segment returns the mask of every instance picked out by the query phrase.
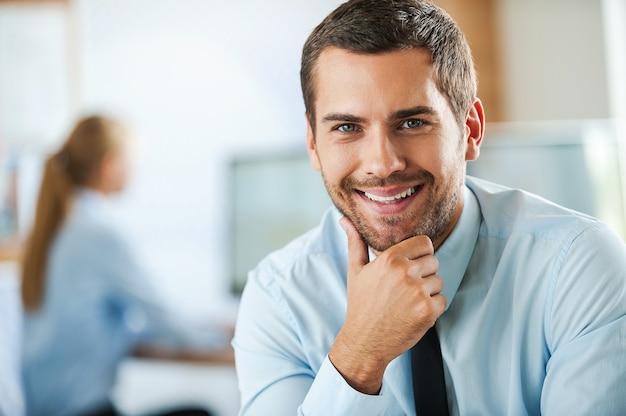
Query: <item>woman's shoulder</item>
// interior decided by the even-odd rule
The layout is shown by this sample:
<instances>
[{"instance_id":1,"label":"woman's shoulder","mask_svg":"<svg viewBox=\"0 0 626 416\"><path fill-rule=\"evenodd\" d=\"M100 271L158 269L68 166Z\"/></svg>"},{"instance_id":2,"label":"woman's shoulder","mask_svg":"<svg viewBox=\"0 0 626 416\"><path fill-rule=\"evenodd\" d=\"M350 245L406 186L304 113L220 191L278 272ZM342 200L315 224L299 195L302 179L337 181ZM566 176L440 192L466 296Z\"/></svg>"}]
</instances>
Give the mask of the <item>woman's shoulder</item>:
<instances>
[{"instance_id":1,"label":"woman's shoulder","mask_svg":"<svg viewBox=\"0 0 626 416\"><path fill-rule=\"evenodd\" d=\"M123 220L116 208L102 197L94 194L84 192L78 194L70 214L64 223L58 235L58 240L79 247L84 246L106 248L110 250L118 248L126 249L132 245L132 231Z\"/></svg>"}]
</instances>

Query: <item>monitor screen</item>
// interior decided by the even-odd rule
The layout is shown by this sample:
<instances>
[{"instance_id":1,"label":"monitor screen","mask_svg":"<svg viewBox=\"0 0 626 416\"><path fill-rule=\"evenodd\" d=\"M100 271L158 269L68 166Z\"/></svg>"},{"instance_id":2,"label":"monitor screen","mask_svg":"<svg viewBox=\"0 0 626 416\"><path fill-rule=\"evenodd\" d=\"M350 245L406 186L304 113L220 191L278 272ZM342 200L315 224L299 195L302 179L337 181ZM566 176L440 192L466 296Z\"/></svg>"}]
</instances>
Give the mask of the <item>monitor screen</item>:
<instances>
[{"instance_id":1,"label":"monitor screen","mask_svg":"<svg viewBox=\"0 0 626 416\"><path fill-rule=\"evenodd\" d=\"M607 223L624 238L626 234L624 164L623 144L618 140L617 125L608 120L577 120L516 123L495 123L487 126L479 158L468 163L468 174L505 185L526 190L564 206L598 218Z\"/></svg>"},{"instance_id":2,"label":"monitor screen","mask_svg":"<svg viewBox=\"0 0 626 416\"><path fill-rule=\"evenodd\" d=\"M324 186L321 174L312 168L306 150L282 153L239 156L232 159L229 167L231 181L230 268L232 288L235 293L241 292L247 279L247 274L260 260L271 252L283 246L296 237L318 225L323 214L332 204Z\"/></svg>"}]
</instances>

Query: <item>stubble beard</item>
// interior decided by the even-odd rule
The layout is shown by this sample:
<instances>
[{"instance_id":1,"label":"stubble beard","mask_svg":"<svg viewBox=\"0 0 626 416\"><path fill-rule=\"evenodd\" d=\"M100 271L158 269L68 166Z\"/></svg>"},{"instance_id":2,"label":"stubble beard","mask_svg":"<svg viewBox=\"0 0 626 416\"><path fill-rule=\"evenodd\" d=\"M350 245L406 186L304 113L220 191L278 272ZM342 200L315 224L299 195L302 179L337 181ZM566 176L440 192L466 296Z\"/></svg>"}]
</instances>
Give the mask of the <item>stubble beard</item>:
<instances>
[{"instance_id":1,"label":"stubble beard","mask_svg":"<svg viewBox=\"0 0 626 416\"><path fill-rule=\"evenodd\" d=\"M426 171L422 171L418 174L410 176L402 175L393 175L387 178L374 178L364 181L358 181L351 177L345 178L338 187L330 184L322 172L324 183L333 203L342 214L352 221L364 242L375 251L381 252L406 239L419 235L427 235L433 242L437 241L447 232L461 196L462 185L463 181L458 178L452 178L449 184L436 184L434 176ZM371 220L360 212L354 199L354 188L381 187L397 184L418 182L424 184L420 192L425 193L422 210L415 210L408 213L392 216L382 216L375 219L375 225L371 224ZM402 224L410 225L402 228Z\"/></svg>"}]
</instances>

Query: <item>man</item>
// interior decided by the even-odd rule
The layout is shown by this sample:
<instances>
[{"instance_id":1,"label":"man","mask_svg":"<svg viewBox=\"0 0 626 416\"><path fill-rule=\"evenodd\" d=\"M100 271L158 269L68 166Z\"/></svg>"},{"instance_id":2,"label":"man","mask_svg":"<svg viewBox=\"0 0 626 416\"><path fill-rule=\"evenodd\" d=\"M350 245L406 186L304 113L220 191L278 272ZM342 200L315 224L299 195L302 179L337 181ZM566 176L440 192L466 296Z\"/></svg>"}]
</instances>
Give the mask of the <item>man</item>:
<instances>
[{"instance_id":1,"label":"man","mask_svg":"<svg viewBox=\"0 0 626 416\"><path fill-rule=\"evenodd\" d=\"M466 161L477 159L485 125L483 107L479 99L470 51L456 24L440 8L421 0L353 0L337 8L313 31L303 49L301 76L308 125L307 142L312 165L321 172L327 189L336 207L325 215L320 226L263 260L251 274L242 298L234 344L244 415L415 415L411 351L433 325L439 334L448 411L454 415L544 414L549 415L626 414L626 247L621 239L600 222L525 193L465 176Z\"/></svg>"}]
</instances>

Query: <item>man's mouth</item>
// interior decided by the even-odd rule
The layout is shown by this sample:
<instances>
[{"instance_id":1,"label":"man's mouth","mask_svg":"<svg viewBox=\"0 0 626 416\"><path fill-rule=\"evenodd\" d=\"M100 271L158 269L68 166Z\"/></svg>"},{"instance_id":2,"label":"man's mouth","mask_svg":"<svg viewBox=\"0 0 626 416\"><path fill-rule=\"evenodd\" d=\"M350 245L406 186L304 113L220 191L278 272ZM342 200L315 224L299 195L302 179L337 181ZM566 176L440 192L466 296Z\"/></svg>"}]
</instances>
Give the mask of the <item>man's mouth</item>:
<instances>
[{"instance_id":1,"label":"man's mouth","mask_svg":"<svg viewBox=\"0 0 626 416\"><path fill-rule=\"evenodd\" d=\"M408 189L395 195L389 196L381 196L366 192L363 193L367 198L373 201L385 204L390 204L398 201L408 197L412 195L416 192L416 187L412 187Z\"/></svg>"}]
</instances>

